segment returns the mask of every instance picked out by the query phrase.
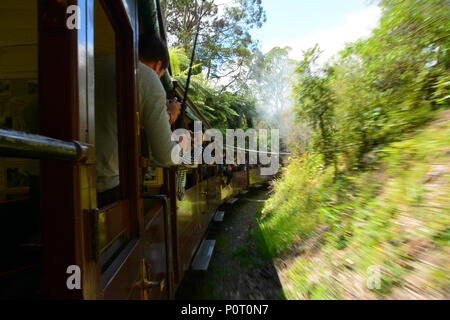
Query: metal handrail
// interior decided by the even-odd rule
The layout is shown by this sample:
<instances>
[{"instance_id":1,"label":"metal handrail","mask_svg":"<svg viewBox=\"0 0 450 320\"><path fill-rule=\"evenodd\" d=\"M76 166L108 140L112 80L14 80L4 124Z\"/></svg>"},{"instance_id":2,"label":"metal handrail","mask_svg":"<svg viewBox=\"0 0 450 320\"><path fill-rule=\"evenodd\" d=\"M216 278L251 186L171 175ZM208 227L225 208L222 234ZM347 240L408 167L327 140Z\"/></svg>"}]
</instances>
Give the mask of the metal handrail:
<instances>
[{"instance_id":1,"label":"metal handrail","mask_svg":"<svg viewBox=\"0 0 450 320\"><path fill-rule=\"evenodd\" d=\"M88 146L77 141L68 142L39 135L12 130L0 129L0 157L8 157L34 159L57 160L73 160L78 161L86 157L88 150Z\"/></svg>"}]
</instances>

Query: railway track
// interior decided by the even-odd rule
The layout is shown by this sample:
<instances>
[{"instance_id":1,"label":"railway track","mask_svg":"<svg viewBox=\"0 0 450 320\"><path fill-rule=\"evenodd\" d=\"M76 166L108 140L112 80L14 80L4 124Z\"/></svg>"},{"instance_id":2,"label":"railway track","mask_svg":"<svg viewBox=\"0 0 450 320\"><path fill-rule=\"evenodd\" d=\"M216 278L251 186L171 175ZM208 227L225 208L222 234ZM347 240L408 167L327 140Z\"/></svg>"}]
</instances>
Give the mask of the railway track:
<instances>
[{"instance_id":1,"label":"railway track","mask_svg":"<svg viewBox=\"0 0 450 320\"><path fill-rule=\"evenodd\" d=\"M214 222L209 229L206 239L215 240L215 249L207 271L190 271L178 290L177 299L182 300L198 299L203 300L269 300L280 298L281 285L272 261L263 259L257 249L252 235L258 226L256 219L260 208L269 195L266 186L250 189L247 194L239 196L237 201L233 204L223 204L219 210L225 212L223 222Z\"/></svg>"}]
</instances>

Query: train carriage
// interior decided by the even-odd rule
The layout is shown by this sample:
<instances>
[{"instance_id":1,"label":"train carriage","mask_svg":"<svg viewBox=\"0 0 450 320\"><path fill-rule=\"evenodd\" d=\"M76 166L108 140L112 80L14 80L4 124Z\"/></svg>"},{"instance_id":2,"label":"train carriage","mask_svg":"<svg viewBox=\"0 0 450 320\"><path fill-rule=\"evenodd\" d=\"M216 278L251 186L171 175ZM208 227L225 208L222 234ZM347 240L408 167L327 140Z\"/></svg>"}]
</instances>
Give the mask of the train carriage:
<instances>
[{"instance_id":1,"label":"train carriage","mask_svg":"<svg viewBox=\"0 0 450 320\"><path fill-rule=\"evenodd\" d=\"M149 161L142 157L137 78L139 33L158 31L162 38L166 39L163 16L157 0L1 0L0 5L0 202L2 224L1 243L4 253L0 267L0 298L91 299L172 299L196 252L218 207L228 198L263 179L245 165L232 174L230 181L221 176L217 166L199 166L195 168L152 169L142 180L142 170L147 168ZM96 116L95 101L99 91L104 90L96 72L96 56L112 53L115 57L115 89L120 170L120 201L98 208L96 184ZM188 99L185 123L200 120L208 128L208 122L192 102ZM173 82L171 91L181 99L185 93L179 84ZM80 270L80 287L71 275L76 276ZM75 15L80 19L70 20Z\"/></svg>"}]
</instances>

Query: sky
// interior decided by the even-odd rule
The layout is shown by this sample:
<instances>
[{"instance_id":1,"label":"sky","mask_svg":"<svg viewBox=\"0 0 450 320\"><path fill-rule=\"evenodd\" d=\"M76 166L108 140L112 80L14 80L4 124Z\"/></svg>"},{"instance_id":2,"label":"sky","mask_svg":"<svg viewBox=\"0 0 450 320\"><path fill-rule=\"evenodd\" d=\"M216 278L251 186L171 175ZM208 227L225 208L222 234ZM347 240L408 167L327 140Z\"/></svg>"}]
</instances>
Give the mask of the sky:
<instances>
[{"instance_id":1,"label":"sky","mask_svg":"<svg viewBox=\"0 0 450 320\"><path fill-rule=\"evenodd\" d=\"M343 48L347 42L353 42L360 38L369 36L371 31L377 24L381 15L381 9L369 0L262 0L262 4L266 12L267 21L261 29L251 32L260 43L264 53L276 46L288 46L292 48L291 59L301 59L302 51L314 46L317 42L324 52L322 58L326 60Z\"/></svg>"}]
</instances>

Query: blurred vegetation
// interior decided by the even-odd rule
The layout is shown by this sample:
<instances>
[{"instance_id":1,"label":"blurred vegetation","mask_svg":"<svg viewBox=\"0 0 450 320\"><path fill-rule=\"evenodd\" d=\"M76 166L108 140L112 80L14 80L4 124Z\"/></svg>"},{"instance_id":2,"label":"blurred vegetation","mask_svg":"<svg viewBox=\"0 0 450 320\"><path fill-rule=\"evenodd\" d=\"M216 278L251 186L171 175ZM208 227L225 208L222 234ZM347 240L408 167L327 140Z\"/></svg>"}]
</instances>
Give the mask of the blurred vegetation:
<instances>
[{"instance_id":1,"label":"blurred vegetation","mask_svg":"<svg viewBox=\"0 0 450 320\"><path fill-rule=\"evenodd\" d=\"M337 178L332 166L326 167L322 155L308 153L299 158L292 159L280 180L275 183L273 196L267 201L259 219L259 230L254 234L260 251L267 259L279 258L287 265L283 272L285 295L290 299L393 298L447 298L450 286L450 249L450 112L437 115L446 121L435 122L411 134L409 138L388 145L376 153L377 163L372 169L341 173ZM369 266L379 266L381 270L381 287L371 291L365 287ZM417 294L408 296L402 289L412 287Z\"/></svg>"},{"instance_id":2,"label":"blurred vegetation","mask_svg":"<svg viewBox=\"0 0 450 320\"><path fill-rule=\"evenodd\" d=\"M316 47L306 52L302 61L297 64L294 92L298 120L307 122L313 129L313 138L310 143L310 149L321 153L329 165L337 156L345 157L347 169L357 169L364 166L364 156L369 152L390 142L402 139L404 133L428 121L435 111L449 107L450 75L450 12L448 1L442 0L421 1L417 0L384 0L380 4L384 10L379 27L374 30L371 37L351 44L324 67L315 63L320 55L320 49Z\"/></svg>"},{"instance_id":3,"label":"blurred vegetation","mask_svg":"<svg viewBox=\"0 0 450 320\"><path fill-rule=\"evenodd\" d=\"M325 66L317 64L321 51L317 46L307 51L296 67L294 85L295 112L298 125L310 128L310 138L303 141L302 152L291 159L281 178L274 185L274 192L259 217L260 228L255 234L259 249L268 257L283 260L282 276L286 297L295 299L449 298L450 286L449 260L450 222L450 114L450 76L450 9L447 0L384 0L379 2L383 10L381 21L370 38L351 44ZM381 267L381 287L368 289L366 282L371 265Z\"/></svg>"}]
</instances>

